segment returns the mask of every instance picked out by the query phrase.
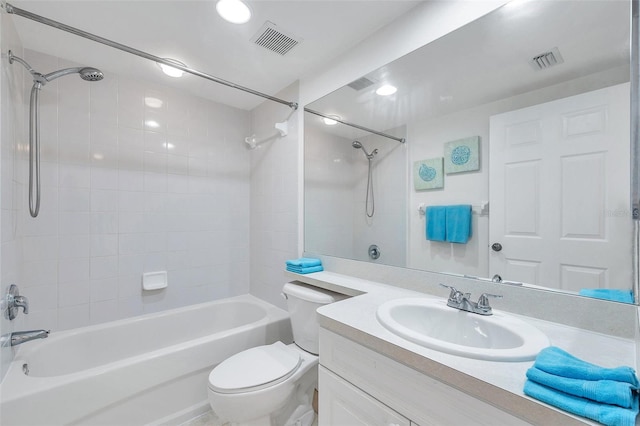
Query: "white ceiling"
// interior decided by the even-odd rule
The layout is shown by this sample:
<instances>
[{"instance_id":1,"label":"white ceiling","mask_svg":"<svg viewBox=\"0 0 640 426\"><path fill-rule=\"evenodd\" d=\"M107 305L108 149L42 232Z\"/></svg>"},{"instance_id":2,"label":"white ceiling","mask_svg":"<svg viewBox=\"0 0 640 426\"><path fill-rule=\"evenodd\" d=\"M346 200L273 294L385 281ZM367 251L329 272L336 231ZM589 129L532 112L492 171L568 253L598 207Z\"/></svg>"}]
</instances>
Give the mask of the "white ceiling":
<instances>
[{"instance_id":1,"label":"white ceiling","mask_svg":"<svg viewBox=\"0 0 640 426\"><path fill-rule=\"evenodd\" d=\"M380 97L373 92L380 84L358 91L346 86L308 105L313 110L340 116L344 120L380 131L391 129L416 119L422 120L462 110L563 83L565 91L580 93L624 81L629 79L630 10L628 2L615 0L599 1L572 1L543 1L513 2L367 75L371 80L392 83L398 87L398 92L390 97ZM565 62L545 70L535 70L529 63L529 58L558 47ZM328 132L349 138L359 137L362 133L346 126L323 126ZM322 125L320 120L315 118L304 123Z\"/></svg>"},{"instance_id":2,"label":"white ceiling","mask_svg":"<svg viewBox=\"0 0 640 426\"><path fill-rule=\"evenodd\" d=\"M251 21L240 26L223 21L215 11L215 0L184 1L156 0L124 1L112 0L57 1L9 0L10 4L28 11L158 56L176 59L197 70L267 94L273 95L302 77L322 68L370 35L416 6L420 1L318 1L308 0L286 1L247 0L253 12ZM178 79L164 76L153 62L84 39L15 15L14 22L24 47L64 58L83 65L96 67L102 70L176 86L210 99L243 109L251 109L263 102L262 98L223 86L191 75ZM299 37L304 40L283 57L249 41L266 21L274 22L280 30ZM37 70L45 74L53 70Z\"/></svg>"}]
</instances>

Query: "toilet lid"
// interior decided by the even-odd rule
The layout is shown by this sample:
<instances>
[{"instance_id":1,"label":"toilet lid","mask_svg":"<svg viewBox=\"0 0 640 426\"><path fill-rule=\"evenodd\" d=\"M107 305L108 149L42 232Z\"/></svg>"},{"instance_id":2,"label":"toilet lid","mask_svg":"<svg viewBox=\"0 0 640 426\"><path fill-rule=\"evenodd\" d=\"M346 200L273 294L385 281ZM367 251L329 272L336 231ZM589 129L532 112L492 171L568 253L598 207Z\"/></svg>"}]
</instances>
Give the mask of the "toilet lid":
<instances>
[{"instance_id":1,"label":"toilet lid","mask_svg":"<svg viewBox=\"0 0 640 426\"><path fill-rule=\"evenodd\" d=\"M256 347L243 351L228 358L213 369L209 376L209 387L213 390L220 393L241 393L274 385L285 380L295 372L302 362L300 355L296 350L288 347L281 342L273 343L275 344Z\"/></svg>"}]
</instances>

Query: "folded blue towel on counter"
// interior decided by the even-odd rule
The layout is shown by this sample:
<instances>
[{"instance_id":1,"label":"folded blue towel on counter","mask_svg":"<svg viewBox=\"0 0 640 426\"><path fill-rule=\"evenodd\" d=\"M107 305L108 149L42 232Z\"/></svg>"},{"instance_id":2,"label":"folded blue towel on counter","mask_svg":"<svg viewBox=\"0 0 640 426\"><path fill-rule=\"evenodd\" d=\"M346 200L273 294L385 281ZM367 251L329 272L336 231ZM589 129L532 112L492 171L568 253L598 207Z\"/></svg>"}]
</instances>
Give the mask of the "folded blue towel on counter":
<instances>
[{"instance_id":1,"label":"folded blue towel on counter","mask_svg":"<svg viewBox=\"0 0 640 426\"><path fill-rule=\"evenodd\" d=\"M322 265L306 267L301 267L291 266L287 265L286 269L288 271L300 274L306 274L310 273L323 271L323 267Z\"/></svg>"},{"instance_id":2,"label":"folded blue towel on counter","mask_svg":"<svg viewBox=\"0 0 640 426\"><path fill-rule=\"evenodd\" d=\"M579 291L579 295L589 297L600 299L633 304L634 300L633 294L631 290L607 289L582 289Z\"/></svg>"},{"instance_id":3,"label":"folded blue towel on counter","mask_svg":"<svg viewBox=\"0 0 640 426\"><path fill-rule=\"evenodd\" d=\"M609 426L634 426L638 411L638 397L636 393L633 399L632 408L623 408L618 406L600 403L561 392L539 384L527 379L524 386L524 393L531 397L574 414L588 418Z\"/></svg>"},{"instance_id":4,"label":"folded blue towel on counter","mask_svg":"<svg viewBox=\"0 0 640 426\"><path fill-rule=\"evenodd\" d=\"M444 242L446 239L446 206L428 206L425 211L426 233L426 239L433 241L440 241Z\"/></svg>"},{"instance_id":5,"label":"folded blue towel on counter","mask_svg":"<svg viewBox=\"0 0 640 426\"><path fill-rule=\"evenodd\" d=\"M559 376L570 378L588 380L609 380L623 382L631 384L636 389L640 386L634 369L630 367L625 366L610 368L601 367L587 362L580 359L555 346L551 346L542 350L537 356L533 366L545 372Z\"/></svg>"},{"instance_id":6,"label":"folded blue towel on counter","mask_svg":"<svg viewBox=\"0 0 640 426\"><path fill-rule=\"evenodd\" d=\"M608 380L595 380L597 381L568 378L547 373L532 366L526 373L527 378L537 383L574 396L586 398L597 402L616 405L626 408L632 408L634 386L628 383Z\"/></svg>"},{"instance_id":7,"label":"folded blue towel on counter","mask_svg":"<svg viewBox=\"0 0 640 426\"><path fill-rule=\"evenodd\" d=\"M321 265L321 260L319 259L314 258L310 258L300 257L302 258L287 260L286 263L287 266L302 267L310 267L317 266Z\"/></svg>"},{"instance_id":8,"label":"folded blue towel on counter","mask_svg":"<svg viewBox=\"0 0 640 426\"><path fill-rule=\"evenodd\" d=\"M472 234L472 205L452 205L450 206L446 206L446 241L454 243L466 244L471 236Z\"/></svg>"}]
</instances>

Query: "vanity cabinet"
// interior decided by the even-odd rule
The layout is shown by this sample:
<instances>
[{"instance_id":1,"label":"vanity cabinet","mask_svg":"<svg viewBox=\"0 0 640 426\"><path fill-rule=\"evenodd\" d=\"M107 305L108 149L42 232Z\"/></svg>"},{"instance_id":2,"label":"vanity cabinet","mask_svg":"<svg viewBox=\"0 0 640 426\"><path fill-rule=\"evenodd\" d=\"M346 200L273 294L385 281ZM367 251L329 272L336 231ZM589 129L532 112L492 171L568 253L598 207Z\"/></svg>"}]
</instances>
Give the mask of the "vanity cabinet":
<instances>
[{"instance_id":1,"label":"vanity cabinet","mask_svg":"<svg viewBox=\"0 0 640 426\"><path fill-rule=\"evenodd\" d=\"M331 372L323 366L319 366L319 396L320 412L318 426L411 426L411 422L406 418Z\"/></svg>"},{"instance_id":2,"label":"vanity cabinet","mask_svg":"<svg viewBox=\"0 0 640 426\"><path fill-rule=\"evenodd\" d=\"M484 425L491 426L502 425L517 426L530 424L523 420L417 371L405 365L322 327L320 333L319 426L394 425Z\"/></svg>"}]
</instances>

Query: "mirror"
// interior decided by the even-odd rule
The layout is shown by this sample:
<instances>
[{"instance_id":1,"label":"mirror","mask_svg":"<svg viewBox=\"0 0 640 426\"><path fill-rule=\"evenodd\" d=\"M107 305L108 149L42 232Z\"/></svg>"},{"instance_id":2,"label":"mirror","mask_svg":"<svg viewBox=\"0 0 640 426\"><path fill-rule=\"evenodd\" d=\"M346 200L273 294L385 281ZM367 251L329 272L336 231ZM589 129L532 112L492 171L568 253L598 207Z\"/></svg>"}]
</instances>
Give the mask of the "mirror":
<instances>
[{"instance_id":1,"label":"mirror","mask_svg":"<svg viewBox=\"0 0 640 426\"><path fill-rule=\"evenodd\" d=\"M322 116L305 113L305 252L486 279L499 275L504 281L576 293L583 288L606 288L628 290L632 289L632 221L630 205L630 99L630 3L622 1L591 1L533 2L514 1L471 23L380 68L310 104L306 108L337 119L338 124L326 125ZM465 244L427 240L425 207L471 205L471 236ZM397 87L397 92L387 96L377 95L375 90L386 83ZM367 132L362 127L407 139L405 143ZM359 129L341 122L357 124Z\"/></svg>"}]
</instances>

